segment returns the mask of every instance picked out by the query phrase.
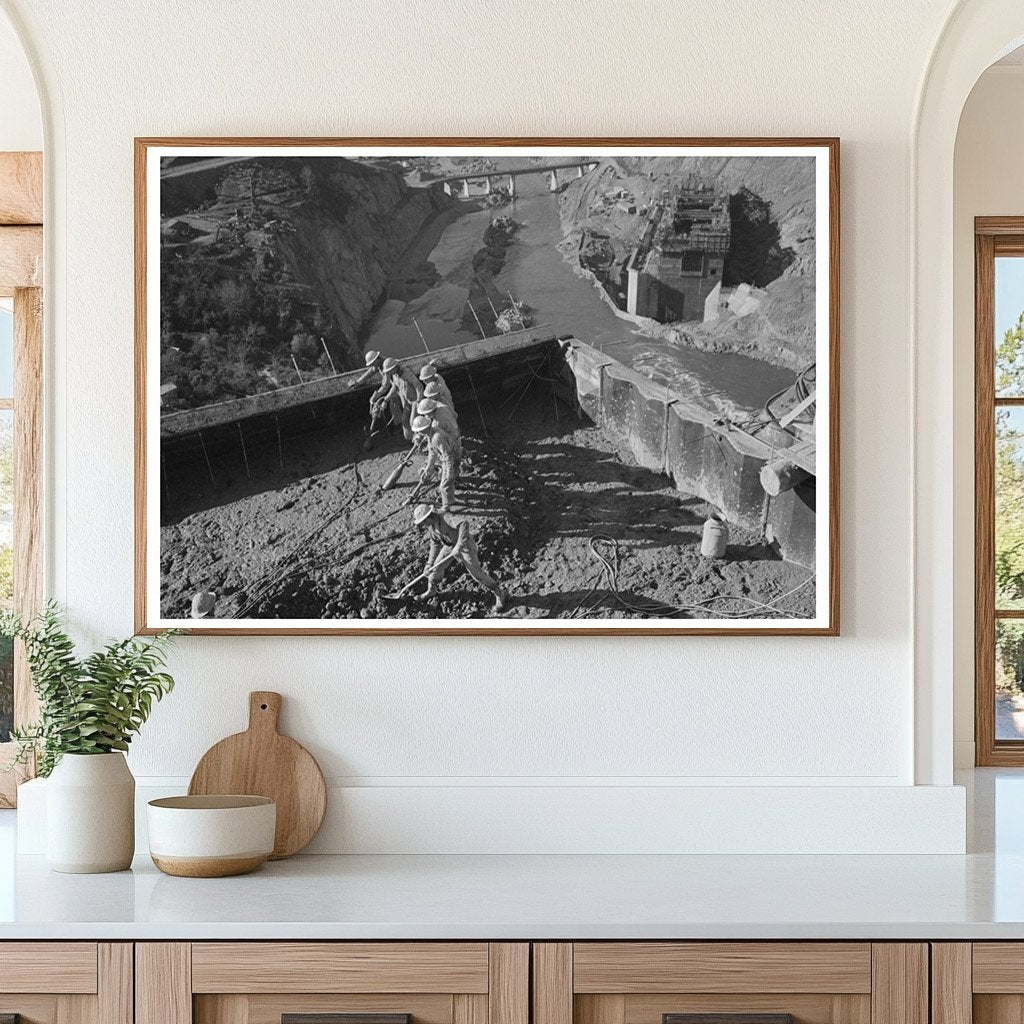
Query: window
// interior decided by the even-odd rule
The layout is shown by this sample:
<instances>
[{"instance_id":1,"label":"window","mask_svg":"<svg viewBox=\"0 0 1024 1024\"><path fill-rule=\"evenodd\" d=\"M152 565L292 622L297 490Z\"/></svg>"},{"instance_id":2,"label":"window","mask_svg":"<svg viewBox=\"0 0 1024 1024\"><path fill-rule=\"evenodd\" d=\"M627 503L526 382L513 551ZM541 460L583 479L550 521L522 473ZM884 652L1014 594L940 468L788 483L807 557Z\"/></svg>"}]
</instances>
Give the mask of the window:
<instances>
[{"instance_id":1,"label":"window","mask_svg":"<svg viewBox=\"0 0 1024 1024\"><path fill-rule=\"evenodd\" d=\"M38 612L42 599L42 474L41 469L43 253L42 206L42 154L29 152L0 153L0 606L12 607L26 618ZM14 753L9 730L36 718L37 708L22 648L0 641L0 763L7 765ZM14 805L17 782L32 771L0 772L0 807Z\"/></svg>"},{"instance_id":2,"label":"window","mask_svg":"<svg viewBox=\"0 0 1024 1024\"><path fill-rule=\"evenodd\" d=\"M14 479L13 343L14 339L13 304L4 302L0 306L0 607L9 608L13 605ZM14 723L14 650L12 641L0 638L0 743L8 742Z\"/></svg>"},{"instance_id":3,"label":"window","mask_svg":"<svg viewBox=\"0 0 1024 1024\"><path fill-rule=\"evenodd\" d=\"M13 288L13 300L0 297L0 605L17 609L23 617L33 615L41 605L42 569L40 516L41 502L41 434L42 292L36 287ZM8 744L11 727L35 718L35 704L23 652L6 642L0 640L0 757L5 765L12 759L13 747ZM13 804L17 774L0 772L0 806Z\"/></svg>"},{"instance_id":4,"label":"window","mask_svg":"<svg viewBox=\"0 0 1024 1024\"><path fill-rule=\"evenodd\" d=\"M684 273L698 273L702 271L703 265L703 253L688 251L682 254L681 261L681 271Z\"/></svg>"},{"instance_id":5,"label":"window","mask_svg":"<svg viewBox=\"0 0 1024 1024\"><path fill-rule=\"evenodd\" d=\"M1024 218L977 218L976 223L976 420L975 424L976 530L975 650L976 658L976 760L979 765L1024 765Z\"/></svg>"}]
</instances>

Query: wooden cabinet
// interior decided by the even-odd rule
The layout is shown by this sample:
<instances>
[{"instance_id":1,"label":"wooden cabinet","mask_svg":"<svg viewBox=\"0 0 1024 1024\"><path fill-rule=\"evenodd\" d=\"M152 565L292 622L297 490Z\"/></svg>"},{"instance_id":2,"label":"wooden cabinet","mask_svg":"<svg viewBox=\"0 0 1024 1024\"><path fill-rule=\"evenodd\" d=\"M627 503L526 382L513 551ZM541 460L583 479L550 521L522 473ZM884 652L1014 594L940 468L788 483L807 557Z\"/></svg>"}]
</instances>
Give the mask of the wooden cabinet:
<instances>
[{"instance_id":1,"label":"wooden cabinet","mask_svg":"<svg viewBox=\"0 0 1024 1024\"><path fill-rule=\"evenodd\" d=\"M1024 1020L1024 943L718 942L226 942L57 942L0 942L0 1016L19 1014L22 1024L1022 1024Z\"/></svg>"},{"instance_id":2,"label":"wooden cabinet","mask_svg":"<svg viewBox=\"0 0 1024 1024\"><path fill-rule=\"evenodd\" d=\"M450 942L353 943L265 942L217 942L209 943L140 943L136 948L136 1024L281 1024L285 1017L288 1024L402 1024L407 1014L411 1024L529 1024L529 946L525 943Z\"/></svg>"},{"instance_id":3,"label":"wooden cabinet","mask_svg":"<svg viewBox=\"0 0 1024 1024\"><path fill-rule=\"evenodd\" d=\"M1024 1020L1024 942L978 942L974 943L937 943L932 945L933 1007L934 1024L1018 1024Z\"/></svg>"},{"instance_id":4,"label":"wooden cabinet","mask_svg":"<svg viewBox=\"0 0 1024 1024\"><path fill-rule=\"evenodd\" d=\"M787 1014L794 1024L928 1024L929 950L924 943L650 942L538 943L533 946L533 1024L713 1024L699 1015L732 1015L735 1024L787 1024ZM730 1024L729 1018L718 1017L719 1024Z\"/></svg>"},{"instance_id":5,"label":"wooden cabinet","mask_svg":"<svg viewBox=\"0 0 1024 1024\"><path fill-rule=\"evenodd\" d=\"M58 942L0 942L0 1017L12 1017L22 1024L132 1024L132 943Z\"/></svg>"}]
</instances>

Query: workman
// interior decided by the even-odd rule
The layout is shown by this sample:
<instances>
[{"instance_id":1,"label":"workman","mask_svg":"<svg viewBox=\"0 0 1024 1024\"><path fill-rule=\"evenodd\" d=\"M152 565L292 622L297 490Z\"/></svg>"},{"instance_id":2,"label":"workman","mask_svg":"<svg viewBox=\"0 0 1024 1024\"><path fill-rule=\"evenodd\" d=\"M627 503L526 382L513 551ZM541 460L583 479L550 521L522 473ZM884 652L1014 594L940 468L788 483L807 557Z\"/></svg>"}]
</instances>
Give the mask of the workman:
<instances>
[{"instance_id":1,"label":"workman","mask_svg":"<svg viewBox=\"0 0 1024 1024\"><path fill-rule=\"evenodd\" d=\"M426 450L426 460L420 472L420 485L424 485L432 479L435 471L439 471L439 482L438 486L442 511L450 511L454 498L455 487L458 481L461 465L461 453L459 443L443 430L435 428L433 420L426 416L416 416L412 425L413 433L426 433L429 439Z\"/></svg>"},{"instance_id":2,"label":"workman","mask_svg":"<svg viewBox=\"0 0 1024 1024\"><path fill-rule=\"evenodd\" d=\"M453 416L457 421L458 417L457 410L450 400L445 398L447 390L435 380L433 380L424 387L424 398L431 398L450 409Z\"/></svg>"},{"instance_id":3,"label":"workman","mask_svg":"<svg viewBox=\"0 0 1024 1024\"><path fill-rule=\"evenodd\" d=\"M450 390L434 363L429 363L420 369L419 378L423 385L427 386L432 383L436 383L440 391L440 396L431 396L454 409L454 404Z\"/></svg>"},{"instance_id":4,"label":"workman","mask_svg":"<svg viewBox=\"0 0 1024 1024\"><path fill-rule=\"evenodd\" d=\"M381 367L383 379L382 384L371 400L371 409L375 401L382 405L386 403L391 407L393 423L401 425L404 437L408 440L412 439L411 421L415 415L416 404L422 396L421 385L411 371L394 358L390 357L385 359Z\"/></svg>"},{"instance_id":5,"label":"workman","mask_svg":"<svg viewBox=\"0 0 1024 1024\"><path fill-rule=\"evenodd\" d=\"M416 416L413 420L413 436L411 444L412 452L427 456L431 434L433 433L433 423L429 418ZM429 483L421 475L419 481L403 503L408 506L417 502L421 493ZM418 420L426 420L425 429L417 430Z\"/></svg>"},{"instance_id":6,"label":"workman","mask_svg":"<svg viewBox=\"0 0 1024 1024\"><path fill-rule=\"evenodd\" d=\"M426 531L430 539L430 546L424 573L427 577L427 588L422 597L426 598L433 595L451 564L460 563L474 579L495 596L494 612L499 613L505 610L509 592L484 570L479 561L477 540L470 530L467 522L462 521L456 527L447 521L441 511L428 504L418 504L413 511L413 524L418 529Z\"/></svg>"},{"instance_id":7,"label":"workman","mask_svg":"<svg viewBox=\"0 0 1024 1024\"><path fill-rule=\"evenodd\" d=\"M369 430L370 436L368 444L377 430L376 425L377 421L382 418L386 409L390 406L390 423L389 432L393 432L394 426L402 423L402 407L400 397L392 392L391 381L387 374L383 374L381 383L371 395L369 404L370 418L371 422Z\"/></svg>"},{"instance_id":8,"label":"workman","mask_svg":"<svg viewBox=\"0 0 1024 1024\"><path fill-rule=\"evenodd\" d=\"M380 352L376 350L368 350L365 355L365 370L357 377L353 387L365 383L376 372L381 371L381 364L382 356Z\"/></svg>"},{"instance_id":9,"label":"workman","mask_svg":"<svg viewBox=\"0 0 1024 1024\"><path fill-rule=\"evenodd\" d=\"M416 414L430 417L437 428L446 432L456 441L461 452L461 435L456 418L451 408L431 398L424 398L416 405Z\"/></svg>"}]
</instances>

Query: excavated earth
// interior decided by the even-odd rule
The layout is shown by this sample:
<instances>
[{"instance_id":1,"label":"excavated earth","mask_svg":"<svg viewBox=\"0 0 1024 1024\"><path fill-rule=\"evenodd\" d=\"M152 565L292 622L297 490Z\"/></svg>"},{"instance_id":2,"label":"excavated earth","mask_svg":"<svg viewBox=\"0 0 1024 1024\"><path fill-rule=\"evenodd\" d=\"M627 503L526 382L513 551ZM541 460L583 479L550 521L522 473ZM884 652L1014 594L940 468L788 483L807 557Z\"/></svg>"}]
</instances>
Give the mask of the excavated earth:
<instances>
[{"instance_id":1,"label":"excavated earth","mask_svg":"<svg viewBox=\"0 0 1024 1024\"><path fill-rule=\"evenodd\" d=\"M556 400L539 380L525 394L515 391L485 404L485 420L476 409L460 409L466 457L453 522L466 518L479 540L481 564L511 592L504 618L807 617L814 615L814 581L810 571L781 560L756 534L732 526L727 557L712 561L700 557L701 526L715 508L676 490L669 479L639 466L630 455L617 451L594 425ZM249 479L240 456L214 463L216 484L180 469L168 474L162 537L163 613L168 617L187 617L193 593L209 589L218 594L216 617L342 619L491 617L492 598L460 568L449 570L436 600L387 599L422 570L428 544L412 526L408 502L422 461L417 455L395 488L382 494L378 488L408 449L399 434L363 453L359 431L348 425L284 439L283 448L249 452Z\"/></svg>"}]
</instances>

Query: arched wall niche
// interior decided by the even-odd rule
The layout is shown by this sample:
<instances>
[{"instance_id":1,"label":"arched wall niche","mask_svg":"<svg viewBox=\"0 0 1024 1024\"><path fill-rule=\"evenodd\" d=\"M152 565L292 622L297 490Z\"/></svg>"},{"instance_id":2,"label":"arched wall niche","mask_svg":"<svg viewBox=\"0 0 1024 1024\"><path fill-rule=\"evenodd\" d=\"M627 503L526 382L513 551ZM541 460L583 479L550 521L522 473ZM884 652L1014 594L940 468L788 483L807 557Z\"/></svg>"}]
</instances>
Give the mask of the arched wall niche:
<instances>
[{"instance_id":1,"label":"arched wall niche","mask_svg":"<svg viewBox=\"0 0 1024 1024\"><path fill-rule=\"evenodd\" d=\"M33 67L18 28L4 10L0 7L0 96L4 97L0 109L0 151L22 150L37 151L43 149L43 123L40 99Z\"/></svg>"},{"instance_id":2,"label":"arched wall niche","mask_svg":"<svg viewBox=\"0 0 1024 1024\"><path fill-rule=\"evenodd\" d=\"M992 62L1024 41L1024 7L1019 0L958 0L937 38L923 74L911 130L909 168L911 201L908 226L911 258L908 274L909 357L915 389L909 414L914 428L914 576L915 780L921 784L947 785L952 781L953 743L954 508L952 399L953 391L953 158L959 116L976 80ZM10 30L22 41L34 77L41 108L41 134L47 156L46 211L54 210L53 194L63 194L64 154L59 81L49 63L39 69L31 45L6 3L0 9L0 36ZM47 288L60 293L63 271L62 257L47 243ZM47 394L47 434L60 433L64 414ZM60 499L61 466L47 465L55 486L48 493ZM47 323L47 347L57 365L65 357L52 345L53 319ZM50 566L50 576L60 578L62 565Z\"/></svg>"}]
</instances>

